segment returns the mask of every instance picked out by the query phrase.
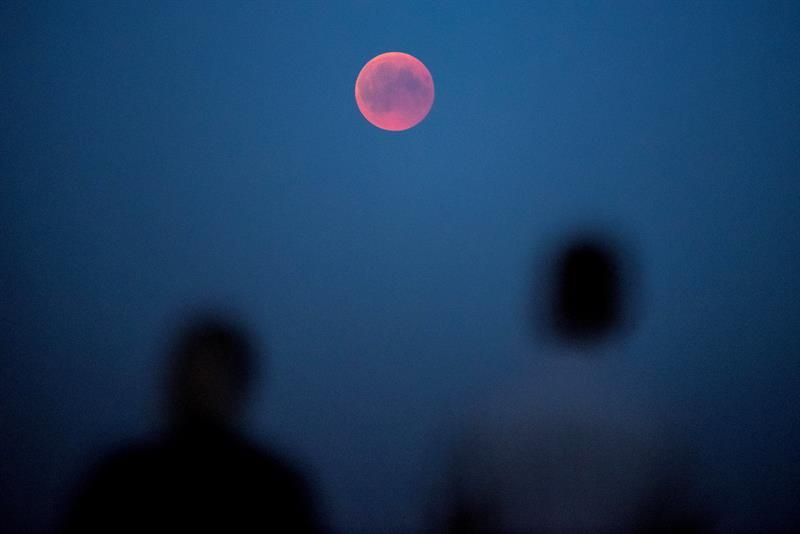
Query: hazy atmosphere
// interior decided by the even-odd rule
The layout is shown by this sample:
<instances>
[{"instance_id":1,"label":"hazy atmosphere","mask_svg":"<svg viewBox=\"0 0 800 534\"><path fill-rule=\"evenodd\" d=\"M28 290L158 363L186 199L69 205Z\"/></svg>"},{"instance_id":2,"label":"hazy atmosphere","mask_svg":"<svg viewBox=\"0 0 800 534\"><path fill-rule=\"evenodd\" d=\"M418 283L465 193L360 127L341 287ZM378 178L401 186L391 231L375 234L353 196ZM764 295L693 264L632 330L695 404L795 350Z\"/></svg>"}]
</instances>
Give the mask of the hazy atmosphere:
<instances>
[{"instance_id":1,"label":"hazy atmosphere","mask_svg":"<svg viewBox=\"0 0 800 534\"><path fill-rule=\"evenodd\" d=\"M721 530L797 522L800 472L800 276L800 6L797 2L607 3L300 3L70 3L3 2L0 10L0 278L3 327L0 331L0 517L6 531L50 531L65 513L73 487L106 450L157 428L165 341L184 312L206 305L229 310L244 318L268 352L260 362L246 430L302 465L315 486L328 530L415 531L424 528L450 443L472 408L550 350L525 321L533 269L551 244L580 229L599 228L628 242L640 268L634 329L618 342L616 359L659 399L663 409L694 437L702 462L703 488L718 511ZM355 78L368 60L388 50L410 53L429 68L437 93L428 117L405 133L380 130L363 118L354 99Z\"/></svg>"}]
</instances>

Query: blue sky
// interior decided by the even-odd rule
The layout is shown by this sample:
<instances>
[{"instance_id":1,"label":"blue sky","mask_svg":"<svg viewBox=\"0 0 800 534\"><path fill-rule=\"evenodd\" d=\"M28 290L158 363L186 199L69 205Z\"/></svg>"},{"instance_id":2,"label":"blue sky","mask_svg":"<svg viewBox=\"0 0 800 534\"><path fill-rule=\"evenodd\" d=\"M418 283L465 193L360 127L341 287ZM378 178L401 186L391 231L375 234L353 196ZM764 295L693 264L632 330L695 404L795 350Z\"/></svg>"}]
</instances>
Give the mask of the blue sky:
<instances>
[{"instance_id":1,"label":"blue sky","mask_svg":"<svg viewBox=\"0 0 800 534\"><path fill-rule=\"evenodd\" d=\"M59 497L98 452L125 437L147 431L156 412L154 396L165 324L195 302L223 302L243 311L272 346L270 372L253 408L252 431L291 450L317 473L333 527L414 528L421 526L424 488L439 469L435 452L446 424L485 390L515 374L538 349L525 336L520 313L532 260L543 243L578 225L610 226L636 241L644 270L642 323L627 347L684 416L697 424L723 485L762 484L762 500L731 496L731 515L791 505L800 443L796 422L800 304L797 270L800 204L800 7L793 2L533 3L163 3L6 3L0 9L0 213L3 302L2 408L17 437L3 440L3 513L25 528L47 528L63 505ZM384 51L406 51L423 61L433 76L437 97L428 118L401 134L378 130L360 116L353 97L354 78L367 60Z\"/></svg>"}]
</instances>

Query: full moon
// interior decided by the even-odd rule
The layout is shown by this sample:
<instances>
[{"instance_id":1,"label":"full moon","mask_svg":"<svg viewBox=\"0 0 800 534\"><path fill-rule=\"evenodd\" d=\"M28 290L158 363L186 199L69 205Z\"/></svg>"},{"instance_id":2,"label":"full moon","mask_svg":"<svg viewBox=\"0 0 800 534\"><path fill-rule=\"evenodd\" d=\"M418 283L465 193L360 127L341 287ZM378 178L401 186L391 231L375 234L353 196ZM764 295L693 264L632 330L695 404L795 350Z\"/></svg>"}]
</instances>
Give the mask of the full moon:
<instances>
[{"instance_id":1,"label":"full moon","mask_svg":"<svg viewBox=\"0 0 800 534\"><path fill-rule=\"evenodd\" d=\"M375 126L384 130L397 131L406 130L416 125L426 117L432 106L434 98L434 84L430 73L422 62L409 54L398 52L387 52L374 57L361 70L355 83L355 97L359 109L366 119Z\"/></svg>"}]
</instances>

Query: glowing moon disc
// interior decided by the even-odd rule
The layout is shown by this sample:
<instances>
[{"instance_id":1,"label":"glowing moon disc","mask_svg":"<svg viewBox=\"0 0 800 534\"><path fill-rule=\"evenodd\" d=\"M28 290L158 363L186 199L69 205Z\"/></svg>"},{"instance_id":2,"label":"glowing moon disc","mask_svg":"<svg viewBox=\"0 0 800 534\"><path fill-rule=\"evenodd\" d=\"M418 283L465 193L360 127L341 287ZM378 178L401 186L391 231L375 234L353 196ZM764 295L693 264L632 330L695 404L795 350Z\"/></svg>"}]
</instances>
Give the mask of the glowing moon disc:
<instances>
[{"instance_id":1,"label":"glowing moon disc","mask_svg":"<svg viewBox=\"0 0 800 534\"><path fill-rule=\"evenodd\" d=\"M434 98L434 87L431 75L423 63L411 55L399 52L387 52L372 59L360 71L355 84L355 98L360 111L369 122L382 129L393 131L407 130L422 121L431 109Z\"/></svg>"}]
</instances>

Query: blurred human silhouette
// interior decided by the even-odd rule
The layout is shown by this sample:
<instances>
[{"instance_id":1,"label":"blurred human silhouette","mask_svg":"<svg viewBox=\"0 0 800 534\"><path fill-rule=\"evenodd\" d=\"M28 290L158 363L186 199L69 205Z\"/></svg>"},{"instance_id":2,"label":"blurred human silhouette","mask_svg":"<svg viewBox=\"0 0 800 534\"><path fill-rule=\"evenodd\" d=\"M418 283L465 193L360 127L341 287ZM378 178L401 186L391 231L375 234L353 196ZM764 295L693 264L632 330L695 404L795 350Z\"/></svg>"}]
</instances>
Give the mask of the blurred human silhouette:
<instances>
[{"instance_id":1,"label":"blurred human silhouette","mask_svg":"<svg viewBox=\"0 0 800 534\"><path fill-rule=\"evenodd\" d=\"M593 341L609 335L621 325L623 311L620 304L623 299L623 286L619 252L591 238L581 238L568 246L556 263L554 286L555 295L550 302L553 326L559 335L565 340Z\"/></svg>"},{"instance_id":2,"label":"blurred human silhouette","mask_svg":"<svg viewBox=\"0 0 800 534\"><path fill-rule=\"evenodd\" d=\"M193 320L180 332L172 347L164 399L168 422L166 436L151 443L130 447L107 460L92 474L79 496L65 526L67 532L164 531L315 531L317 524L309 487L302 477L287 462L251 443L241 435L237 427L247 398L257 352L250 339L240 327L223 319L205 317Z\"/></svg>"},{"instance_id":3,"label":"blurred human silhouette","mask_svg":"<svg viewBox=\"0 0 800 534\"><path fill-rule=\"evenodd\" d=\"M545 273L535 272L530 301L532 326L547 332L552 343L547 353L533 358L532 367L484 404L472 418L453 455L444 506L446 516L438 519L448 531L543 532L697 531L705 527L695 493L691 456L658 416L652 400L630 367L619 365L615 335L630 324L634 274L629 256L612 240L597 234L584 234L569 240L544 262Z\"/></svg>"}]
</instances>

